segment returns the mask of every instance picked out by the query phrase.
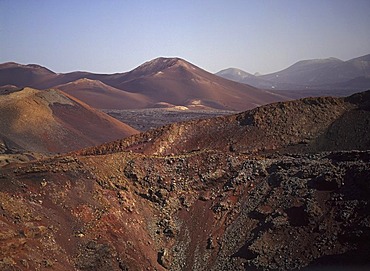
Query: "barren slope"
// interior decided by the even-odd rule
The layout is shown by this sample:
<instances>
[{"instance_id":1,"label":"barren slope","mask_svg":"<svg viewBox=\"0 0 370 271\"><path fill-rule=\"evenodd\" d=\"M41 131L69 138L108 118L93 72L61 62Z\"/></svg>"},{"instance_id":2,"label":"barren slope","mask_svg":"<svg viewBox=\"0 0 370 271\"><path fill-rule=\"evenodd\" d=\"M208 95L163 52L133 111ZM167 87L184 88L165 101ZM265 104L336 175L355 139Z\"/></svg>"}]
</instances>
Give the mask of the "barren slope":
<instances>
[{"instance_id":1,"label":"barren slope","mask_svg":"<svg viewBox=\"0 0 370 271\"><path fill-rule=\"evenodd\" d=\"M58 91L54 90L49 90L41 91L29 88L26 88L22 90L8 94L0 95L0 137L12 148L40 152L64 152L98 144L131 135L138 131L114 119L109 116L90 107L85 104Z\"/></svg>"},{"instance_id":2,"label":"barren slope","mask_svg":"<svg viewBox=\"0 0 370 271\"><path fill-rule=\"evenodd\" d=\"M83 78L66 84L55 86L57 88L86 103L95 108L99 108L103 109L107 108L112 109L120 109L143 108L147 107L152 104L148 98L140 94L127 92L123 90L117 89L105 84L100 81Z\"/></svg>"},{"instance_id":3,"label":"barren slope","mask_svg":"<svg viewBox=\"0 0 370 271\"><path fill-rule=\"evenodd\" d=\"M163 155L184 153L201 149L208 149L248 153L253 154L263 152L267 153L277 151L312 152L326 150L337 150L368 149L370 145L370 138L366 135L370 134L370 90L344 98L323 97L315 98L308 98L292 101L277 103L259 107L239 114L209 119L177 123L143 133L136 136L110 143L99 147L86 150L86 153L98 154L126 150L130 150L141 153Z\"/></svg>"}]
</instances>

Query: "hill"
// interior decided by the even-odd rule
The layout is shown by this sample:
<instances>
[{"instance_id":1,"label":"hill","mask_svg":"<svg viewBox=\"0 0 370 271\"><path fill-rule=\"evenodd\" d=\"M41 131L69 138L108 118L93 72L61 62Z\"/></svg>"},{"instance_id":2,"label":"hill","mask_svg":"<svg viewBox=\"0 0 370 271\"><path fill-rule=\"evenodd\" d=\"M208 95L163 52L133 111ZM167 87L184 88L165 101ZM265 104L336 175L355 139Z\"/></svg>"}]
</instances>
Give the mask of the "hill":
<instances>
[{"instance_id":1,"label":"hill","mask_svg":"<svg viewBox=\"0 0 370 271\"><path fill-rule=\"evenodd\" d=\"M81 148L98 144L131 135L138 131L126 125L103 113L96 110L72 97L52 89L40 91L35 89L25 88L24 89L6 94L0 95L0 137L10 149L25 151L23 150L45 153L52 153L65 152Z\"/></svg>"},{"instance_id":2,"label":"hill","mask_svg":"<svg viewBox=\"0 0 370 271\"><path fill-rule=\"evenodd\" d=\"M11 85L21 88L27 87L42 88L46 85L48 81L57 79L58 75L52 71L46 68L39 65L34 64L24 65L12 62L8 62L6 63L0 64L0 86Z\"/></svg>"},{"instance_id":3,"label":"hill","mask_svg":"<svg viewBox=\"0 0 370 271\"><path fill-rule=\"evenodd\" d=\"M131 92L140 93L156 101L157 103L162 102L194 108L203 106L217 109L240 110L256 107L263 104L286 99L286 98L269 92L220 78L184 60L177 58L157 58L142 65L125 75L122 82L115 86Z\"/></svg>"},{"instance_id":4,"label":"hill","mask_svg":"<svg viewBox=\"0 0 370 271\"><path fill-rule=\"evenodd\" d=\"M180 154L203 149L209 149L221 151L232 151L251 154L292 151L305 152L314 152L328 150L339 150L368 149L370 145L370 139L366 136L370 131L370 117L369 113L370 105L370 91L343 98L323 97L303 99L266 105L239 114L214 118L177 123L142 133L136 136L114 142L88 150L85 154L97 154L128 150L151 155L161 155Z\"/></svg>"}]
</instances>

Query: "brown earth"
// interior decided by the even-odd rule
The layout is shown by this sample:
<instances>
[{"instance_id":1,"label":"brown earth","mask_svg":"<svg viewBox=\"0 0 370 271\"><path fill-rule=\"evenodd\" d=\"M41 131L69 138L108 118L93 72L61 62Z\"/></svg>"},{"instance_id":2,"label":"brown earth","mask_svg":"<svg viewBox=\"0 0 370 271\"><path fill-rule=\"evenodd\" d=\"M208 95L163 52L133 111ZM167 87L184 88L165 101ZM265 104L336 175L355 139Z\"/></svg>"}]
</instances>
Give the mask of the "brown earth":
<instances>
[{"instance_id":1,"label":"brown earth","mask_svg":"<svg viewBox=\"0 0 370 271\"><path fill-rule=\"evenodd\" d=\"M116 139L125 137L138 132L136 130L99 111L94 109L72 97L59 91L53 89L41 91L29 88L7 94L0 95L0 140L6 144L8 150L23 150L42 153L54 153L71 151L84 147L96 145Z\"/></svg>"},{"instance_id":2,"label":"brown earth","mask_svg":"<svg viewBox=\"0 0 370 271\"><path fill-rule=\"evenodd\" d=\"M95 148L29 163L7 165L0 170L0 270L247 270L322 270L341 268L345 270L367 270L370 266L368 254L370 247L370 157L368 131L369 127L370 91L342 99L327 98L307 99L270 105L229 117L221 117L211 120L193 121L172 125Z\"/></svg>"},{"instance_id":3,"label":"brown earth","mask_svg":"<svg viewBox=\"0 0 370 271\"><path fill-rule=\"evenodd\" d=\"M137 154L121 153L98 156L62 157L26 164L12 165L2 169L0 177L1 247L0 270L37 270L47 268L54 270L257 270L284 270L316 266L369 267L370 222L369 203L370 153L365 151L340 152L274 157L252 157L241 154L204 151L178 156L154 157Z\"/></svg>"}]
</instances>

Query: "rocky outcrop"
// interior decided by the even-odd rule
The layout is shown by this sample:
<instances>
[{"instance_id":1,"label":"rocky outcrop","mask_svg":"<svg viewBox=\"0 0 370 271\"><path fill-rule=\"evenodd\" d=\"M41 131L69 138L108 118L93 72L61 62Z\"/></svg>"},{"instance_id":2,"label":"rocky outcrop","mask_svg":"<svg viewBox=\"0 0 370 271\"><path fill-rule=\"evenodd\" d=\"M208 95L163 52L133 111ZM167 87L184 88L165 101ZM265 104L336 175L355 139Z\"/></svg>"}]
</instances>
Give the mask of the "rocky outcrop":
<instances>
[{"instance_id":1,"label":"rocky outcrop","mask_svg":"<svg viewBox=\"0 0 370 271\"><path fill-rule=\"evenodd\" d=\"M257 156L209 151L201 151L178 156L153 157L130 153L120 153L92 157L62 157L26 164L8 166L2 170L0 187L2 256L0 263L1 269L34 270L48 266L56 270L134 270L140 269L175 270L223 270L266 269L283 270L317 266L330 266L338 264L348 267L369 265L367 254L370 242L369 205L370 153L366 151L328 152L316 154Z\"/></svg>"}]
</instances>

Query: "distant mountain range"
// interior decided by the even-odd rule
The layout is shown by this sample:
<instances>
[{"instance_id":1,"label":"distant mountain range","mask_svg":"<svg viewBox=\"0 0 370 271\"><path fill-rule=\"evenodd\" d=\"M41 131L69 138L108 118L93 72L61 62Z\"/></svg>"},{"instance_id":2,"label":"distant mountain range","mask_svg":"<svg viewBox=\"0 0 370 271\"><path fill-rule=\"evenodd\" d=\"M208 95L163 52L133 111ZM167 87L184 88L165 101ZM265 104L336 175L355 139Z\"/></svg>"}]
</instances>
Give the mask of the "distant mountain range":
<instances>
[{"instance_id":1,"label":"distant mountain range","mask_svg":"<svg viewBox=\"0 0 370 271\"><path fill-rule=\"evenodd\" d=\"M217 72L216 75L238 82L251 85L258 88L269 89L292 90L310 89L331 90L345 90L362 91L370 88L370 54L364 56L345 61L340 60L336 58L305 60L300 61L285 69L274 73L258 76L253 75L239 69L231 68Z\"/></svg>"},{"instance_id":2,"label":"distant mountain range","mask_svg":"<svg viewBox=\"0 0 370 271\"><path fill-rule=\"evenodd\" d=\"M265 75L256 76L235 68L226 69L214 74L208 72L180 58L157 58L147 62L128 72L111 74L98 74L87 72L56 73L42 66L33 64L25 65L11 62L0 64L0 89L14 89L26 87L41 89L57 88L82 101L93 107L103 109L139 109L148 108L181 106L191 109L218 109L242 111L273 102L312 96L330 95L335 96L343 96L370 89L370 54L347 61L332 58L300 61L281 71Z\"/></svg>"},{"instance_id":3,"label":"distant mountain range","mask_svg":"<svg viewBox=\"0 0 370 271\"><path fill-rule=\"evenodd\" d=\"M5 63L0 65L0 86L7 86L13 88L33 87L39 89L58 88L96 108L126 109L156 107L166 104L168 106L184 106L191 109L213 109L244 110L272 102L287 100L288 97L225 79L208 72L180 58L159 58L146 62L130 72L111 74L97 74L86 72L74 72L62 74L57 74L39 65L23 65L15 63Z\"/></svg>"}]
</instances>

